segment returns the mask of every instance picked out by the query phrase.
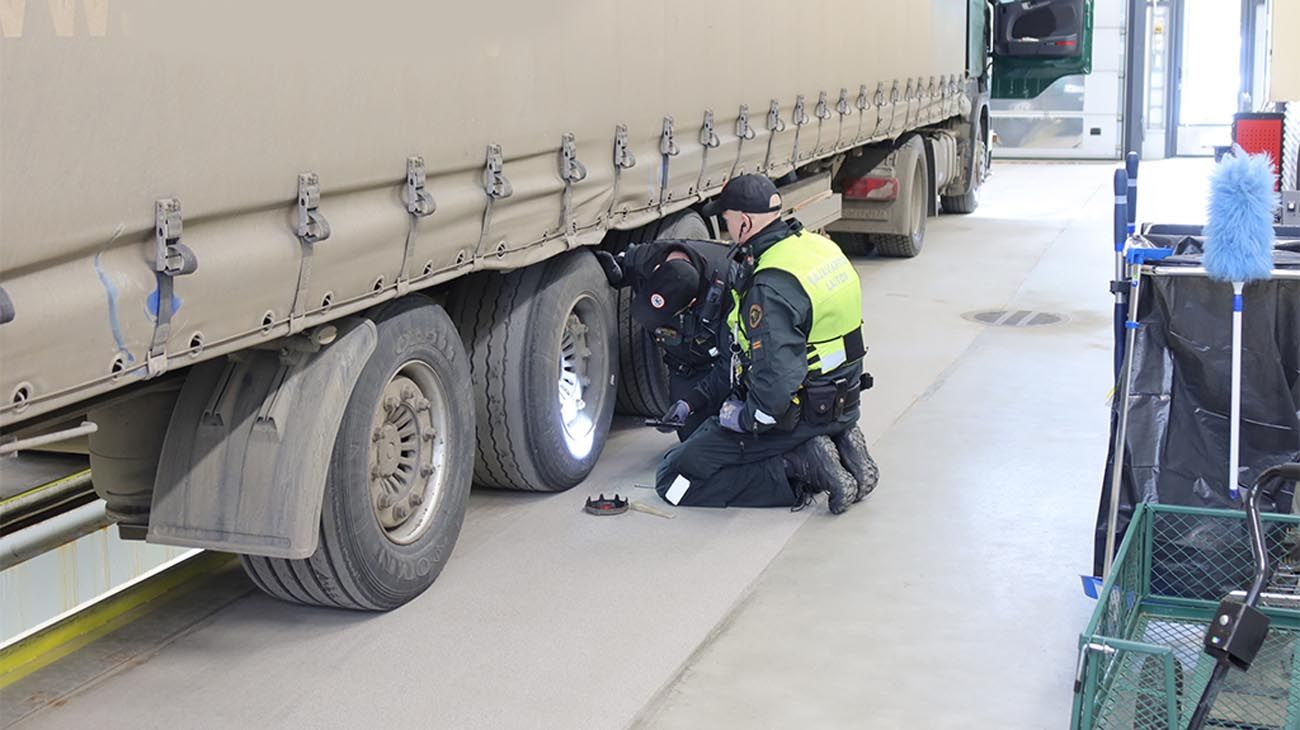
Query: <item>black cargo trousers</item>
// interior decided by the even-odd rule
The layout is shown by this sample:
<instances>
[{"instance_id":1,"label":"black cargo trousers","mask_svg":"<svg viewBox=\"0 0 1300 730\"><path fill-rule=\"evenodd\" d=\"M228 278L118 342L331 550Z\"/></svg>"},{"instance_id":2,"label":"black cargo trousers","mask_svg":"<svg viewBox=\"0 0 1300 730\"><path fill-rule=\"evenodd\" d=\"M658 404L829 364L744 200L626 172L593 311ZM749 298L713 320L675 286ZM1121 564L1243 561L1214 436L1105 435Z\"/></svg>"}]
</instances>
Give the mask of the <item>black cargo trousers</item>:
<instances>
[{"instance_id":1,"label":"black cargo trousers","mask_svg":"<svg viewBox=\"0 0 1300 730\"><path fill-rule=\"evenodd\" d=\"M792 430L784 431L774 429L759 434L739 433L723 428L716 416L710 417L683 443L673 448L665 457L657 473L656 491L665 501L678 506L719 507L787 507L796 505L798 497L787 476L783 455L817 436L838 434L852 427L857 420L857 410L840 420L814 425L801 420Z\"/></svg>"}]
</instances>

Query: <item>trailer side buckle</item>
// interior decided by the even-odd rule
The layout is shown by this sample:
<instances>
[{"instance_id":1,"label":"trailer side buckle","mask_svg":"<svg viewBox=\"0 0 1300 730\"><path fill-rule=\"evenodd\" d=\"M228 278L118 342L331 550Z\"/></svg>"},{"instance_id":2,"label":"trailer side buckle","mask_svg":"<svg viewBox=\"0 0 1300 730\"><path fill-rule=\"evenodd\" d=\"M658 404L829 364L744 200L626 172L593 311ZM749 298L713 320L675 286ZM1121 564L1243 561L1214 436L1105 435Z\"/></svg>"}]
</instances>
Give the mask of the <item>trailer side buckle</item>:
<instances>
[{"instance_id":1,"label":"trailer side buckle","mask_svg":"<svg viewBox=\"0 0 1300 730\"><path fill-rule=\"evenodd\" d=\"M194 273L198 267L198 260L192 250L180 243L183 227L183 221L180 201L176 198L164 198L155 200L155 247L154 268L157 284L157 308L154 330L146 361L147 377L156 377L166 372L168 365L166 353L166 345L170 335L171 321L175 311L174 278Z\"/></svg>"}]
</instances>

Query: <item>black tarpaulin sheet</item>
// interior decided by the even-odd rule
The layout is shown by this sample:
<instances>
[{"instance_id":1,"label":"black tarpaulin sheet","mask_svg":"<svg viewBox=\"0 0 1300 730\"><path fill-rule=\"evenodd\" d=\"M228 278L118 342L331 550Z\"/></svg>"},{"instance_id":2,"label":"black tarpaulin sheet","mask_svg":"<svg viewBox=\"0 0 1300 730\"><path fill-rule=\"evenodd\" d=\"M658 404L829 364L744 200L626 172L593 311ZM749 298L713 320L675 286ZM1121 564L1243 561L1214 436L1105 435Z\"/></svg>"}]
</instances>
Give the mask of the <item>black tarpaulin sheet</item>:
<instances>
[{"instance_id":1,"label":"black tarpaulin sheet","mask_svg":"<svg viewBox=\"0 0 1300 730\"><path fill-rule=\"evenodd\" d=\"M1141 283L1136 341L1131 360L1134 373L1132 392L1127 402L1128 424L1122 469L1118 525L1120 539L1138 503L1145 502L1216 508L1240 508L1229 497L1227 481L1231 384L1232 286L1200 277L1145 276ZM1248 284L1245 291L1240 482L1249 485L1266 467L1300 458L1300 280L1276 278ZM1108 527L1110 485L1120 404L1118 391L1112 411L1110 446L1095 535L1095 575L1101 575ZM1173 247L1178 255L1160 263L1164 266L1200 266L1200 240L1192 236L1156 243ZM1275 251L1275 269L1300 271L1300 243L1286 242ZM1292 512L1290 491L1265 510Z\"/></svg>"}]
</instances>

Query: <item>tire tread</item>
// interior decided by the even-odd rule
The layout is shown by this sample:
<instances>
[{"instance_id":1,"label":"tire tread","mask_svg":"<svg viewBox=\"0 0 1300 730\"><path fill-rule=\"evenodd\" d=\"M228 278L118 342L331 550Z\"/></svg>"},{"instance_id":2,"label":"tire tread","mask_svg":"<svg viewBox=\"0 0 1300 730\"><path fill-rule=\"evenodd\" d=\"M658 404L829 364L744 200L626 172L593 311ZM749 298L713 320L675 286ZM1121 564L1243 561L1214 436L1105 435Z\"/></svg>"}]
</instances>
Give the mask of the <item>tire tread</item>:
<instances>
[{"instance_id":1,"label":"tire tread","mask_svg":"<svg viewBox=\"0 0 1300 730\"><path fill-rule=\"evenodd\" d=\"M896 258L911 258L919 254L919 249L915 246L912 236L904 234L872 234L870 239L876 250L882 256Z\"/></svg>"},{"instance_id":2,"label":"tire tread","mask_svg":"<svg viewBox=\"0 0 1300 730\"><path fill-rule=\"evenodd\" d=\"M265 592L278 599L293 603L303 603L297 596L290 592L277 575L271 564L273 559L259 556L240 556L244 566L256 583Z\"/></svg>"},{"instance_id":3,"label":"tire tread","mask_svg":"<svg viewBox=\"0 0 1300 730\"><path fill-rule=\"evenodd\" d=\"M477 409L480 418L474 474L475 483L485 486L526 491L551 491L518 460L515 443L526 438L517 431L522 429L522 420L509 419L508 412L515 399L509 391L516 384L497 371L510 359L512 342L520 335L512 330L510 314L515 311L521 297L526 301L544 282L543 271L551 267L543 265L497 275L486 275L467 282L454 299L457 303L449 312L465 340L476 398L482 398Z\"/></svg>"},{"instance_id":4,"label":"tire tread","mask_svg":"<svg viewBox=\"0 0 1300 730\"><path fill-rule=\"evenodd\" d=\"M978 197L976 193L972 191L961 195L949 196L941 196L941 206L944 213L953 214L959 214L963 215L972 213L978 208Z\"/></svg>"}]
</instances>

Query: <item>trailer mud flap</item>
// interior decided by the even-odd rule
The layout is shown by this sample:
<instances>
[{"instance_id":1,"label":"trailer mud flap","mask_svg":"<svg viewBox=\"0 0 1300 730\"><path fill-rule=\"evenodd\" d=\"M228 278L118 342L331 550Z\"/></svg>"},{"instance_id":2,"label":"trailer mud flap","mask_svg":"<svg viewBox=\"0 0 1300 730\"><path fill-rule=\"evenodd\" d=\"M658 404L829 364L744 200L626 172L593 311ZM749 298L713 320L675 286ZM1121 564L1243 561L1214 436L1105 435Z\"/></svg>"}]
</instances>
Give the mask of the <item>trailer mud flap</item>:
<instances>
[{"instance_id":1,"label":"trailer mud flap","mask_svg":"<svg viewBox=\"0 0 1300 730\"><path fill-rule=\"evenodd\" d=\"M336 340L314 352L307 348L245 351L228 359L199 364L190 372L171 418L155 483L148 535L149 542L292 559L308 558L317 547L324 488L335 438L351 392L378 340L375 323L361 317L340 320Z\"/></svg>"}]
</instances>

